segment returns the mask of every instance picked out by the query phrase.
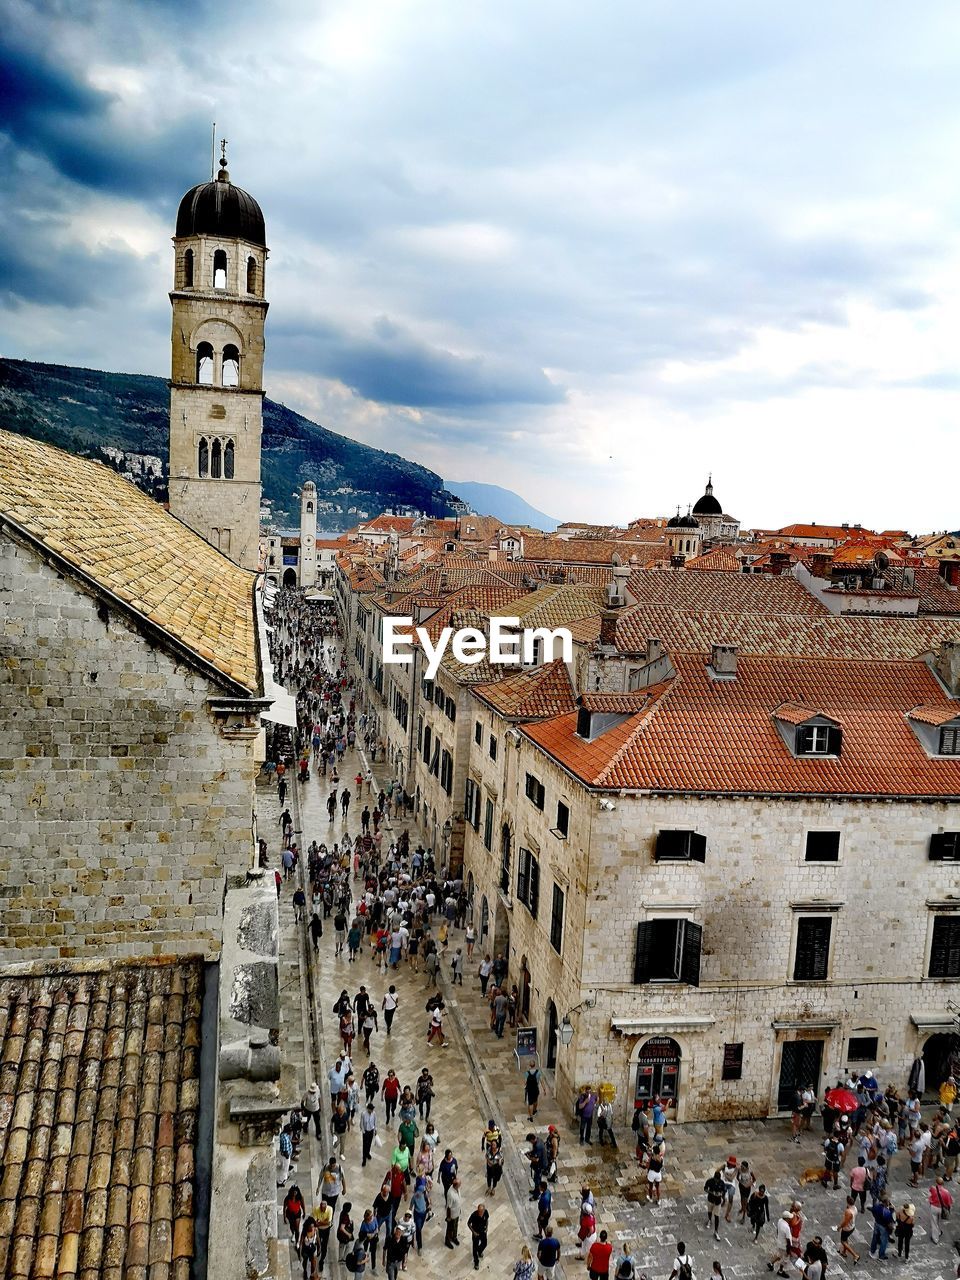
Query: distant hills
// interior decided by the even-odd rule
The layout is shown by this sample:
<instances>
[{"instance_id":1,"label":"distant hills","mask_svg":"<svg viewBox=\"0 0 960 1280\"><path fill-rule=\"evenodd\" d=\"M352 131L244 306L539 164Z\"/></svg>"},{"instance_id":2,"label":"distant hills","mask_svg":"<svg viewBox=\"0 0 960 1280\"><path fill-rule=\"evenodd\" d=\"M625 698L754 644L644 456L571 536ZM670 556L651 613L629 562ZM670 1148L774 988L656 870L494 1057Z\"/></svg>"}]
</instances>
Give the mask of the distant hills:
<instances>
[{"instance_id":1,"label":"distant hills","mask_svg":"<svg viewBox=\"0 0 960 1280\"><path fill-rule=\"evenodd\" d=\"M529 525L547 532L552 532L557 528L559 521L534 508L514 492L496 485L482 483L449 481L448 486L478 514L496 517L506 524Z\"/></svg>"},{"instance_id":2,"label":"distant hills","mask_svg":"<svg viewBox=\"0 0 960 1280\"><path fill-rule=\"evenodd\" d=\"M159 377L115 373L0 358L0 427L106 462L160 501L166 498L169 403L168 383ZM299 506L293 494L308 479L318 487L318 523L324 530L339 531L384 510L408 507L435 516L451 514L453 497L439 475L398 455L366 446L326 429L278 403L265 398L262 462L263 495L279 525L299 522Z\"/></svg>"}]
</instances>

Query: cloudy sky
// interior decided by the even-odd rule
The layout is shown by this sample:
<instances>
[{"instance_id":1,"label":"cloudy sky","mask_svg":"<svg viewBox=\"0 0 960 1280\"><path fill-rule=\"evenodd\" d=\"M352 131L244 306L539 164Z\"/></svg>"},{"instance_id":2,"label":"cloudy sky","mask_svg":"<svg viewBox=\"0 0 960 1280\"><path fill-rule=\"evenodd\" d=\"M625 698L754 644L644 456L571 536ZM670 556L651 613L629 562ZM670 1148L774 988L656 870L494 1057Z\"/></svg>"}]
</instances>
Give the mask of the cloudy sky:
<instances>
[{"instance_id":1,"label":"cloudy sky","mask_svg":"<svg viewBox=\"0 0 960 1280\"><path fill-rule=\"evenodd\" d=\"M267 392L335 430L426 463L448 479L502 483L555 516L603 521L660 513L698 497L709 469L724 506L749 524L852 520L883 527L956 528L960 341L960 7L952 0L812 0L784 6L765 0L483 0L230 0L3 0L0 28L0 353L161 376L168 372L170 237L180 194L209 177L211 120L228 140L231 176L263 205L270 247Z\"/></svg>"}]
</instances>

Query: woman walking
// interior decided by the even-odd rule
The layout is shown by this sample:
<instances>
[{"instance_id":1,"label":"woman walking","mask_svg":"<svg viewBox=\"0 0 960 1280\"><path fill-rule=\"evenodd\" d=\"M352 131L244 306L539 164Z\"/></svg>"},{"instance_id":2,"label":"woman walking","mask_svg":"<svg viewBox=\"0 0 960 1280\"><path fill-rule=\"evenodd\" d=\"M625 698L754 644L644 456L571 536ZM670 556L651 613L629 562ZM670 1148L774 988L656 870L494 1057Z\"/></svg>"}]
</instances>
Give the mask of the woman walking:
<instances>
[{"instance_id":1,"label":"woman walking","mask_svg":"<svg viewBox=\"0 0 960 1280\"><path fill-rule=\"evenodd\" d=\"M911 1203L905 1203L896 1215L895 1232L897 1243L897 1255L909 1261L911 1243L915 1222L916 1207Z\"/></svg>"},{"instance_id":2,"label":"woman walking","mask_svg":"<svg viewBox=\"0 0 960 1280\"><path fill-rule=\"evenodd\" d=\"M754 1231L754 1238L756 1242L764 1224L770 1220L769 1198L766 1191L765 1184L760 1184L751 1191L747 1208L749 1222Z\"/></svg>"},{"instance_id":3,"label":"woman walking","mask_svg":"<svg viewBox=\"0 0 960 1280\"><path fill-rule=\"evenodd\" d=\"M541 1091L546 1091L542 1073L535 1063L527 1068L524 1084L524 1096L527 1107L528 1118L533 1118L537 1113Z\"/></svg>"},{"instance_id":4,"label":"woman walking","mask_svg":"<svg viewBox=\"0 0 960 1280\"><path fill-rule=\"evenodd\" d=\"M838 1229L840 1238L839 1249L840 1256L851 1257L856 1265L859 1260L860 1255L855 1252L849 1243L855 1228L857 1216L857 1197L851 1194L847 1196L844 1211Z\"/></svg>"},{"instance_id":5,"label":"woman walking","mask_svg":"<svg viewBox=\"0 0 960 1280\"><path fill-rule=\"evenodd\" d=\"M488 1193L492 1196L496 1195L496 1190L503 1173L503 1156L500 1149L500 1142L494 1138L488 1145L486 1151L486 1185Z\"/></svg>"}]
</instances>

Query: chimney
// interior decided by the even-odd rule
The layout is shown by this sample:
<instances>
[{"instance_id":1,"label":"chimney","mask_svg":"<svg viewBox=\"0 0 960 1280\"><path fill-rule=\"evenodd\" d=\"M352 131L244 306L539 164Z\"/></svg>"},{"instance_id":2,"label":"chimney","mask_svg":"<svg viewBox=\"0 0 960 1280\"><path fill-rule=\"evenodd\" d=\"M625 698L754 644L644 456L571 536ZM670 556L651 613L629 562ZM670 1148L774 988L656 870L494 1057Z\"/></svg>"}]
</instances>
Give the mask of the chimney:
<instances>
[{"instance_id":1,"label":"chimney","mask_svg":"<svg viewBox=\"0 0 960 1280\"><path fill-rule=\"evenodd\" d=\"M599 643L602 647L616 648L616 634L617 616L616 612L609 610L604 610L601 616Z\"/></svg>"},{"instance_id":2,"label":"chimney","mask_svg":"<svg viewBox=\"0 0 960 1280\"><path fill-rule=\"evenodd\" d=\"M660 639L653 637L648 637L646 644L646 660L649 664L664 656L665 651L663 643Z\"/></svg>"},{"instance_id":3,"label":"chimney","mask_svg":"<svg viewBox=\"0 0 960 1280\"><path fill-rule=\"evenodd\" d=\"M819 551L811 556L810 561L810 571L812 576L821 579L826 579L829 575L829 570L832 558L827 552Z\"/></svg>"},{"instance_id":4,"label":"chimney","mask_svg":"<svg viewBox=\"0 0 960 1280\"><path fill-rule=\"evenodd\" d=\"M933 669L945 686L952 697L960 697L960 640L942 640L938 651L934 656Z\"/></svg>"},{"instance_id":5,"label":"chimney","mask_svg":"<svg viewBox=\"0 0 960 1280\"><path fill-rule=\"evenodd\" d=\"M737 670L737 646L714 643L711 648L711 654L708 666L711 678L732 681L736 680Z\"/></svg>"},{"instance_id":6,"label":"chimney","mask_svg":"<svg viewBox=\"0 0 960 1280\"><path fill-rule=\"evenodd\" d=\"M488 560L491 562L495 562L498 560L499 552L498 548L492 546L488 551Z\"/></svg>"}]
</instances>

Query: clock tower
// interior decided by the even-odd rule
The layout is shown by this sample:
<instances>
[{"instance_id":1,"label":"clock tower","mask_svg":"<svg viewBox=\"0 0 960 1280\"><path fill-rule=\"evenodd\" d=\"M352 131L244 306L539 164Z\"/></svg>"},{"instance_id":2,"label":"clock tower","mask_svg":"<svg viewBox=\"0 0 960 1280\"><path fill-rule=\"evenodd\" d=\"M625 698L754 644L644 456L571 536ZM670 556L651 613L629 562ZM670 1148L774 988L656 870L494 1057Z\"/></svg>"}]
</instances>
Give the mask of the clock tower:
<instances>
[{"instance_id":1,"label":"clock tower","mask_svg":"<svg viewBox=\"0 0 960 1280\"><path fill-rule=\"evenodd\" d=\"M259 563L264 326L268 304L265 299L266 230L259 204L247 193L230 182L224 144L217 178L192 188L180 201L174 238L175 280L170 297L173 311L169 469L169 507L173 514L242 567L255 570Z\"/></svg>"}]
</instances>

